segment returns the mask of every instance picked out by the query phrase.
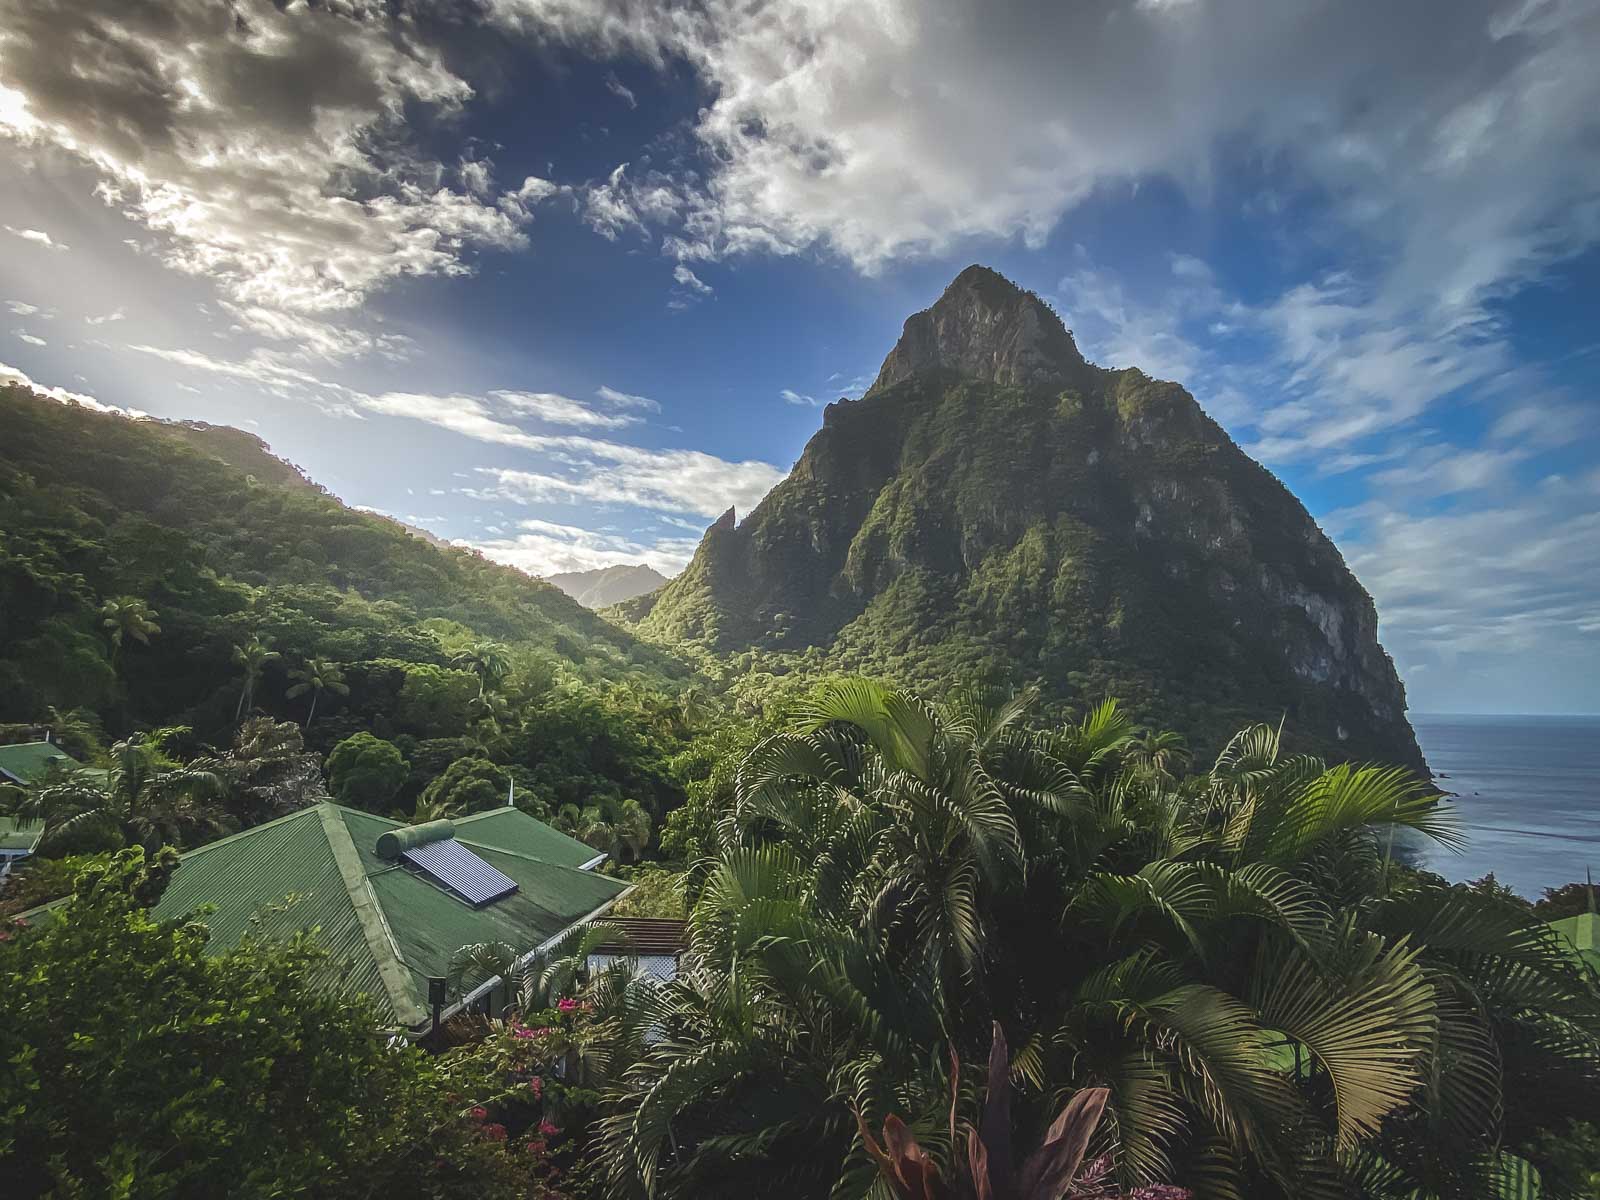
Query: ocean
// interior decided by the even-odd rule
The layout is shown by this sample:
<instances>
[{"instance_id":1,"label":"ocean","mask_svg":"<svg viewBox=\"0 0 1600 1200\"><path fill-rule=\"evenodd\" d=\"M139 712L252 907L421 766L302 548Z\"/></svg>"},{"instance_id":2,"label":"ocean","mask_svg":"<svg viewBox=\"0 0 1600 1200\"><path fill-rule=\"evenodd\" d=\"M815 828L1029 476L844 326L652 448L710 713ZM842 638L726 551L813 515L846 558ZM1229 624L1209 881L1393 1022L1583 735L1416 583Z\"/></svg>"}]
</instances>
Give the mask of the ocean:
<instances>
[{"instance_id":1,"label":"ocean","mask_svg":"<svg viewBox=\"0 0 1600 1200\"><path fill-rule=\"evenodd\" d=\"M1459 882L1489 874L1531 900L1539 898L1544 888L1583 880L1586 865L1600 881L1600 716L1490 716L1413 713L1410 720L1440 789L1454 795L1452 803L1469 845L1461 855L1434 847L1425 852L1421 865Z\"/></svg>"}]
</instances>

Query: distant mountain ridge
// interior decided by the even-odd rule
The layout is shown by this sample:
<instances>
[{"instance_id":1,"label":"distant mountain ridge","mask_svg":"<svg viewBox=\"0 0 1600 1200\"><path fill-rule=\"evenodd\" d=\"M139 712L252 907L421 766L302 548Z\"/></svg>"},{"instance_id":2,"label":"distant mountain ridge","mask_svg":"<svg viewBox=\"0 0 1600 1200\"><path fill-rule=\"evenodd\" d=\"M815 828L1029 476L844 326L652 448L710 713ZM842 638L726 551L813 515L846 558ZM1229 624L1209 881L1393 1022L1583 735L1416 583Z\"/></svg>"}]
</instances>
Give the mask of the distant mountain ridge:
<instances>
[{"instance_id":1,"label":"distant mountain ridge","mask_svg":"<svg viewBox=\"0 0 1600 1200\"><path fill-rule=\"evenodd\" d=\"M555 586L587 608L598 609L630 600L655 590L668 582L668 578L647 564L622 564L583 571L558 573L544 576L545 581Z\"/></svg>"},{"instance_id":2,"label":"distant mountain ridge","mask_svg":"<svg viewBox=\"0 0 1600 1200\"><path fill-rule=\"evenodd\" d=\"M1043 301L982 266L964 270L930 309L914 315L865 396L831 404L794 469L740 525L722 521L708 530L687 570L662 588L616 609L655 641L698 645L718 653L823 654L825 668L866 671L935 691L977 678L1010 687L1033 681L1054 701L1076 706L1116 694L1153 721L1187 732L1204 751L1244 721L1286 719L1309 750L1423 766L1394 665L1377 640L1377 610L1330 541L1286 487L1242 452L1179 385L1086 363L1064 324Z\"/></svg>"}]
</instances>

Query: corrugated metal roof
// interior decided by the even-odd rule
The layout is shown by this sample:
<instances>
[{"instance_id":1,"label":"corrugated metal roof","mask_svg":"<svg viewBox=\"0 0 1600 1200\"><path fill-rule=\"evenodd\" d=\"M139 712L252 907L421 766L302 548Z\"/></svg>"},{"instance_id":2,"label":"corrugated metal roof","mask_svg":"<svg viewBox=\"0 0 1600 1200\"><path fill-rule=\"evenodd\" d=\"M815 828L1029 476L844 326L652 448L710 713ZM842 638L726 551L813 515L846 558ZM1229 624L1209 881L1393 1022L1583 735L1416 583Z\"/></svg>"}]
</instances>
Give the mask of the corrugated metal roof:
<instances>
[{"instance_id":1,"label":"corrugated metal roof","mask_svg":"<svg viewBox=\"0 0 1600 1200\"><path fill-rule=\"evenodd\" d=\"M315 806L186 853L153 913L164 920L185 915L206 904L216 909L202 919L211 932L209 950L218 954L237 945L248 931L276 940L313 927L329 955L316 974L320 983L342 994L369 994L392 1013L395 1006L387 1001L382 975Z\"/></svg>"},{"instance_id":2,"label":"corrugated metal roof","mask_svg":"<svg viewBox=\"0 0 1600 1200\"><path fill-rule=\"evenodd\" d=\"M480 844L474 850L518 884L518 891L476 910L420 874L377 856L377 837L401 823L325 802L187 853L155 911L162 918L180 917L207 903L217 910L207 917L213 953L231 948L252 928L269 937L315 927L330 954L319 980L345 994L369 994L398 1025L410 1027L425 1019L426 978L448 974L450 956L463 944L499 940L525 951L533 949L621 893L626 885L608 877ZM540 823L523 812L508 810L514 817L494 823L498 841L519 835L524 844L547 844L537 831L516 831L514 822Z\"/></svg>"},{"instance_id":3,"label":"corrugated metal roof","mask_svg":"<svg viewBox=\"0 0 1600 1200\"><path fill-rule=\"evenodd\" d=\"M0 851L31 851L40 839L43 831L43 820L39 818L24 818L8 816L0 816Z\"/></svg>"},{"instance_id":4,"label":"corrugated metal roof","mask_svg":"<svg viewBox=\"0 0 1600 1200\"><path fill-rule=\"evenodd\" d=\"M686 923L683 919L612 917L604 917L604 924L618 934L597 948L597 953L622 955L659 956L677 956L686 944Z\"/></svg>"},{"instance_id":5,"label":"corrugated metal roof","mask_svg":"<svg viewBox=\"0 0 1600 1200\"><path fill-rule=\"evenodd\" d=\"M42 776L54 762L61 762L65 765L76 765L74 760L57 746L47 741L0 745L0 775L16 783L27 784Z\"/></svg>"},{"instance_id":6,"label":"corrugated metal roof","mask_svg":"<svg viewBox=\"0 0 1600 1200\"><path fill-rule=\"evenodd\" d=\"M515 808L508 806L457 819L454 823L456 840L476 847L485 845L560 865L580 867L596 858L598 851Z\"/></svg>"}]
</instances>

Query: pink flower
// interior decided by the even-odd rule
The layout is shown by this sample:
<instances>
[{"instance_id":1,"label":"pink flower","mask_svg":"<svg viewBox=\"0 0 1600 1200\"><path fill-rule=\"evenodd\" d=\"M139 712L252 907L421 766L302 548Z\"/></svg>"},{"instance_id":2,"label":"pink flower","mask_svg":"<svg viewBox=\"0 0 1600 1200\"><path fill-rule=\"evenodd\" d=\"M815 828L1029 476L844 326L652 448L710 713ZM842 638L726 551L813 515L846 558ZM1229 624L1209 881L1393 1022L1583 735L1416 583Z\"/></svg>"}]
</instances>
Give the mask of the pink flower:
<instances>
[{"instance_id":1,"label":"pink flower","mask_svg":"<svg viewBox=\"0 0 1600 1200\"><path fill-rule=\"evenodd\" d=\"M577 1010L580 1006L578 1001L570 998L563 998L558 1001L557 1009L563 1013Z\"/></svg>"},{"instance_id":2,"label":"pink flower","mask_svg":"<svg viewBox=\"0 0 1600 1200\"><path fill-rule=\"evenodd\" d=\"M545 1137L552 1137L558 1135L560 1131L559 1127L555 1125L547 1119L542 1119L538 1128Z\"/></svg>"},{"instance_id":3,"label":"pink flower","mask_svg":"<svg viewBox=\"0 0 1600 1200\"><path fill-rule=\"evenodd\" d=\"M473 1119L481 1121L485 1120L488 1115L487 1109L481 1106L476 1106L471 1109L469 1114Z\"/></svg>"},{"instance_id":4,"label":"pink flower","mask_svg":"<svg viewBox=\"0 0 1600 1200\"><path fill-rule=\"evenodd\" d=\"M482 1130L483 1135L494 1141L505 1141L507 1138L507 1131L504 1125L496 1124L486 1124Z\"/></svg>"},{"instance_id":5,"label":"pink flower","mask_svg":"<svg viewBox=\"0 0 1600 1200\"><path fill-rule=\"evenodd\" d=\"M542 1077L536 1075L529 1081L529 1087L536 1098L542 1098L543 1085L542 1082Z\"/></svg>"},{"instance_id":6,"label":"pink flower","mask_svg":"<svg viewBox=\"0 0 1600 1200\"><path fill-rule=\"evenodd\" d=\"M536 1031L523 1026L514 1026L511 1031L513 1037L520 1039L527 1039L537 1037Z\"/></svg>"}]
</instances>

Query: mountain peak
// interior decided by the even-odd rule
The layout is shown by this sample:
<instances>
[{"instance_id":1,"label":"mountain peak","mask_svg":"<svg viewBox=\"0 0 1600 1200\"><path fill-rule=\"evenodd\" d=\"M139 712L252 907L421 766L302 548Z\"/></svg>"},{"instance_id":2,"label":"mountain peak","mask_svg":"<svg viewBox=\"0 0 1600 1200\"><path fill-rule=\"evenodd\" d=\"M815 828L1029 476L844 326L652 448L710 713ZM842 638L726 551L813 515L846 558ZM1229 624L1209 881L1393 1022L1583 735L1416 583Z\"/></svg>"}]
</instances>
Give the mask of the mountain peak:
<instances>
[{"instance_id":1,"label":"mountain peak","mask_svg":"<svg viewBox=\"0 0 1600 1200\"><path fill-rule=\"evenodd\" d=\"M890 387L918 373L942 369L1005 385L1031 388L1060 386L1086 365L1069 332L1045 302L989 268L975 264L960 272L933 306L908 318L901 337L886 359L871 390Z\"/></svg>"}]
</instances>

